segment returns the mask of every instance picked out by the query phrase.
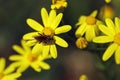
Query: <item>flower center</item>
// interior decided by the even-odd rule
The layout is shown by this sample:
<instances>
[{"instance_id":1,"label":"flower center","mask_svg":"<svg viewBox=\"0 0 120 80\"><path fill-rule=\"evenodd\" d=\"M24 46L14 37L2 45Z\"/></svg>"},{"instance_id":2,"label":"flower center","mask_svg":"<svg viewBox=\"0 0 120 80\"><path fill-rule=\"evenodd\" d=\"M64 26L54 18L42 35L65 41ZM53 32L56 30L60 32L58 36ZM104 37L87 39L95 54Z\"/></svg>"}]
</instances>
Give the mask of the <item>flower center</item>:
<instances>
[{"instance_id":1,"label":"flower center","mask_svg":"<svg viewBox=\"0 0 120 80\"><path fill-rule=\"evenodd\" d=\"M43 29L43 34L47 36L53 36L54 34L54 32L51 28L47 27Z\"/></svg>"},{"instance_id":2,"label":"flower center","mask_svg":"<svg viewBox=\"0 0 120 80\"><path fill-rule=\"evenodd\" d=\"M34 62L37 58L38 57L34 54L30 54L28 55L28 59L30 62Z\"/></svg>"},{"instance_id":3,"label":"flower center","mask_svg":"<svg viewBox=\"0 0 120 80\"><path fill-rule=\"evenodd\" d=\"M2 73L0 73L0 80L4 77L4 74Z\"/></svg>"},{"instance_id":4,"label":"flower center","mask_svg":"<svg viewBox=\"0 0 120 80\"><path fill-rule=\"evenodd\" d=\"M96 19L94 17L90 16L88 16L86 20L86 22L90 25L94 25L96 23Z\"/></svg>"},{"instance_id":5,"label":"flower center","mask_svg":"<svg viewBox=\"0 0 120 80\"><path fill-rule=\"evenodd\" d=\"M40 43L42 42L46 45L50 45L55 43L55 41L53 37L54 35L54 31L50 28L45 28L44 27L43 32L42 34L38 33L40 35L38 36L33 37Z\"/></svg>"},{"instance_id":6,"label":"flower center","mask_svg":"<svg viewBox=\"0 0 120 80\"><path fill-rule=\"evenodd\" d=\"M120 33L119 33L115 35L114 38L114 42L118 44L119 46L120 44Z\"/></svg>"}]
</instances>

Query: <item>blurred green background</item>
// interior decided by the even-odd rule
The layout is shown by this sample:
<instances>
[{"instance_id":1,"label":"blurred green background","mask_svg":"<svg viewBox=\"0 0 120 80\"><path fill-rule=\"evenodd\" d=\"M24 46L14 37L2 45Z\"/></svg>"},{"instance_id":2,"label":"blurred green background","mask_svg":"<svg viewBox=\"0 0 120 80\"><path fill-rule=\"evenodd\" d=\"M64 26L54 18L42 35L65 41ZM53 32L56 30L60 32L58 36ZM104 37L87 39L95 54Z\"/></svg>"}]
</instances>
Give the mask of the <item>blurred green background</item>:
<instances>
[{"instance_id":1,"label":"blurred green background","mask_svg":"<svg viewBox=\"0 0 120 80\"><path fill-rule=\"evenodd\" d=\"M83 51L77 48L76 47L74 43L75 42L75 38L74 34L75 30L75 25L77 22L80 15L89 15L92 11L96 9L99 10L102 6L106 5L105 4L104 0L67 0L68 2L68 7L64 9L63 15L64 14L63 18L64 24L68 24L72 26L73 28L69 33L65 35L61 35L61 37L62 37L68 41L70 45L68 49L64 49L57 46L58 48L58 57L55 61L54 59L48 60L47 61L51 66L51 70L47 71L44 71L44 70L40 73L34 72L31 68L27 70L19 80L78 80L78 79L81 74L85 74L88 76L89 80L120 80L120 66L115 64L114 60L113 58L106 62L101 61L101 57L102 53L101 54L97 54L99 53L95 51L87 52L84 49ZM20 44L20 41L22 37L24 34L29 32L33 30L26 24L26 19L30 17L42 23L40 13L41 8L43 7L47 8L48 11L50 11L51 0L0 0L0 57L4 57L8 60L9 55L16 53L12 50L12 45L15 44ZM119 17L120 15L120 0L112 0L112 2L110 4L114 7L116 15L117 16Z\"/></svg>"}]
</instances>

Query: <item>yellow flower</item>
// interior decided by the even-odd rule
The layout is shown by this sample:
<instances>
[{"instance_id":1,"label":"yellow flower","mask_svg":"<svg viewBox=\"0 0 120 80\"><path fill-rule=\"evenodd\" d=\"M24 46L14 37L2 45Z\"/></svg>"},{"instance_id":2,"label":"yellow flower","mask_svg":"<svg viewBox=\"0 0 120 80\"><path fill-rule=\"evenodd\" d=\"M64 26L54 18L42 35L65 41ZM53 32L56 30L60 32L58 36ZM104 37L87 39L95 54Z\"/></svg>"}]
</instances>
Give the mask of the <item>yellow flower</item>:
<instances>
[{"instance_id":1,"label":"yellow flower","mask_svg":"<svg viewBox=\"0 0 120 80\"><path fill-rule=\"evenodd\" d=\"M66 7L67 7L67 3L66 0L52 0L51 10L52 9L60 9Z\"/></svg>"},{"instance_id":2,"label":"yellow flower","mask_svg":"<svg viewBox=\"0 0 120 80\"><path fill-rule=\"evenodd\" d=\"M81 16L79 19L77 24L75 25L79 25L79 26L75 33L76 37L79 37L84 35L85 33L85 39L86 37L87 41L92 41L93 38L96 37L97 33L98 35L99 30L98 29L98 25L102 23L101 22L95 18L97 14L97 11L96 10L94 11L88 16Z\"/></svg>"},{"instance_id":3,"label":"yellow flower","mask_svg":"<svg viewBox=\"0 0 120 80\"><path fill-rule=\"evenodd\" d=\"M105 0L106 3L110 3L112 1L110 0Z\"/></svg>"},{"instance_id":4,"label":"yellow flower","mask_svg":"<svg viewBox=\"0 0 120 80\"><path fill-rule=\"evenodd\" d=\"M79 78L79 80L88 80L87 76L83 74L83 76L82 74Z\"/></svg>"},{"instance_id":5,"label":"yellow flower","mask_svg":"<svg viewBox=\"0 0 120 80\"><path fill-rule=\"evenodd\" d=\"M120 64L120 19L116 17L115 20L115 24L113 23L111 19L106 19L105 21L107 26L103 25L100 25L99 28L105 35L100 36L93 39L93 42L100 43L111 43L107 49L104 53L102 58L104 62L105 61L108 60L113 54L114 52L115 54L115 60L117 64Z\"/></svg>"},{"instance_id":6,"label":"yellow flower","mask_svg":"<svg viewBox=\"0 0 120 80\"><path fill-rule=\"evenodd\" d=\"M0 80L17 80L17 78L18 78L22 75L20 73L14 72L13 73L14 69L14 68L10 66L9 66L5 69L6 62L4 58L0 58Z\"/></svg>"},{"instance_id":7,"label":"yellow flower","mask_svg":"<svg viewBox=\"0 0 120 80\"><path fill-rule=\"evenodd\" d=\"M35 50L30 50L32 49L25 44L25 43L26 42L22 40L21 42L22 46L23 47L21 47L17 45L13 45L13 49L20 54L18 55L12 55L8 58L12 61L15 61L10 65L13 66L15 69L16 67L18 72L23 72L29 67L33 68L35 71L40 72L42 67L43 69L47 70L51 68L50 67L46 62L45 64L44 60L51 57L47 56L49 57L42 57L38 50L37 51Z\"/></svg>"},{"instance_id":8,"label":"yellow flower","mask_svg":"<svg viewBox=\"0 0 120 80\"><path fill-rule=\"evenodd\" d=\"M103 6L100 10L99 17L102 19L109 18L113 19L115 15L115 11L114 11L113 7L109 6L110 5L107 5Z\"/></svg>"},{"instance_id":9,"label":"yellow flower","mask_svg":"<svg viewBox=\"0 0 120 80\"><path fill-rule=\"evenodd\" d=\"M88 44L87 40L83 37L79 37L76 41L76 46L81 49L82 49L86 48Z\"/></svg>"},{"instance_id":10,"label":"yellow flower","mask_svg":"<svg viewBox=\"0 0 120 80\"><path fill-rule=\"evenodd\" d=\"M34 49L37 50L41 49L43 54L43 56L48 56L48 55L50 51L50 55L54 58L58 57L57 56L57 52L55 43L60 46L63 47L68 47L68 43L64 40L61 38L55 35L67 32L71 29L71 26L69 25L64 25L57 28L57 27L59 24L62 18L63 15L64 14L60 13L57 15L56 16L56 11L55 10L51 10L49 14L49 16L45 8L42 8L41 11L41 15L44 26L44 27L36 21L32 19L28 18L30 19L27 19L27 24L32 28L37 31L35 32L28 33L23 36L23 39L26 40L28 45L30 46L34 46L33 50Z\"/></svg>"}]
</instances>

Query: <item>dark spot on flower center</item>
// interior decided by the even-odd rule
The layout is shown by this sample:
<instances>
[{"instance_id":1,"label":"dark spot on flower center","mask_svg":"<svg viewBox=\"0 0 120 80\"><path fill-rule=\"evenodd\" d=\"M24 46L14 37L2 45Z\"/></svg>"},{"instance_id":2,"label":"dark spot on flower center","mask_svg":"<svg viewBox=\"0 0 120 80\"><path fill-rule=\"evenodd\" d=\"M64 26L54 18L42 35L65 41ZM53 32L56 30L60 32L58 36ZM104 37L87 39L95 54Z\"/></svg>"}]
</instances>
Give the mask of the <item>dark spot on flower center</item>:
<instances>
[{"instance_id":1,"label":"dark spot on flower center","mask_svg":"<svg viewBox=\"0 0 120 80\"><path fill-rule=\"evenodd\" d=\"M40 36L33 37L40 43L42 42L46 45L51 45L55 43L55 41L53 37L54 36L47 36L43 34L38 35Z\"/></svg>"}]
</instances>

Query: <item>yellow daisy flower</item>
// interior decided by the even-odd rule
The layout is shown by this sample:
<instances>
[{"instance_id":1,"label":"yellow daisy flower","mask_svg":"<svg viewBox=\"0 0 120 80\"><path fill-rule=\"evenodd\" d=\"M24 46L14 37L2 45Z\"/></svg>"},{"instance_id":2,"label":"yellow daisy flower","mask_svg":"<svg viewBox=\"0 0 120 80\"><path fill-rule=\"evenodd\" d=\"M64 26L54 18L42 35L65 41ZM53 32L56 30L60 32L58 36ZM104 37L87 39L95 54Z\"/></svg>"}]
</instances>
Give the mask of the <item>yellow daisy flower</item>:
<instances>
[{"instance_id":1,"label":"yellow daisy flower","mask_svg":"<svg viewBox=\"0 0 120 80\"><path fill-rule=\"evenodd\" d=\"M105 0L106 3L110 3L112 1L110 0Z\"/></svg>"},{"instance_id":2,"label":"yellow daisy flower","mask_svg":"<svg viewBox=\"0 0 120 80\"><path fill-rule=\"evenodd\" d=\"M10 66L9 66L6 68L5 69L6 62L4 58L0 58L0 80L9 80L7 79L12 80L17 80L17 78L18 78L22 75L20 73L14 72L14 68Z\"/></svg>"},{"instance_id":3,"label":"yellow daisy flower","mask_svg":"<svg viewBox=\"0 0 120 80\"><path fill-rule=\"evenodd\" d=\"M103 6L100 10L99 17L104 20L104 19L109 18L113 19L115 15L115 12L112 6L107 5Z\"/></svg>"},{"instance_id":4,"label":"yellow daisy flower","mask_svg":"<svg viewBox=\"0 0 120 80\"><path fill-rule=\"evenodd\" d=\"M59 9L67 7L67 3L66 0L52 0L51 10L52 9Z\"/></svg>"},{"instance_id":5,"label":"yellow daisy flower","mask_svg":"<svg viewBox=\"0 0 120 80\"><path fill-rule=\"evenodd\" d=\"M88 80L88 77L87 76L83 74L83 76L82 74L79 78L79 80Z\"/></svg>"},{"instance_id":6,"label":"yellow daisy flower","mask_svg":"<svg viewBox=\"0 0 120 80\"><path fill-rule=\"evenodd\" d=\"M79 19L77 24L75 25L79 26L75 33L76 37L80 37L84 35L85 33L85 39L86 37L87 41L92 41L93 38L96 37L97 33L98 35L98 25L102 23L101 22L95 18L97 14L97 11L96 10L94 11L88 16L81 16Z\"/></svg>"},{"instance_id":7,"label":"yellow daisy flower","mask_svg":"<svg viewBox=\"0 0 120 80\"><path fill-rule=\"evenodd\" d=\"M88 41L83 37L79 37L76 41L76 45L78 48L83 49L87 47L88 45Z\"/></svg>"},{"instance_id":8,"label":"yellow daisy flower","mask_svg":"<svg viewBox=\"0 0 120 80\"><path fill-rule=\"evenodd\" d=\"M104 62L105 61L108 60L113 54L114 52L115 54L115 60L117 64L120 64L120 19L116 17L115 20L115 24L113 23L111 19L109 19L109 18L105 20L107 26L103 25L100 25L99 28L105 35L97 37L93 39L93 42L98 43L111 43L107 49L104 53L102 58Z\"/></svg>"},{"instance_id":9,"label":"yellow daisy flower","mask_svg":"<svg viewBox=\"0 0 120 80\"><path fill-rule=\"evenodd\" d=\"M11 66L13 66L15 69L16 67L18 72L23 72L29 67L33 68L35 71L40 72L42 67L43 69L47 70L51 68L50 67L46 62L45 64L44 60L49 58L51 57L42 57L40 53L39 54L39 50L35 51L37 50L30 50L32 49L25 44L25 43L26 42L22 40L21 42L22 46L23 47L21 47L17 45L13 45L13 49L20 54L18 55L12 55L8 58L12 61L16 61L12 63Z\"/></svg>"},{"instance_id":10,"label":"yellow daisy flower","mask_svg":"<svg viewBox=\"0 0 120 80\"><path fill-rule=\"evenodd\" d=\"M68 47L68 43L64 40L61 38L55 35L67 32L71 29L71 26L69 25L64 25L57 28L57 27L59 24L62 18L63 14L61 13L60 12L57 16L56 13L56 11L55 10L51 10L49 14L49 16L45 8L42 8L41 11L41 15L44 26L44 27L36 21L32 19L28 18L30 19L27 19L27 24L32 28L37 31L35 32L28 33L23 36L23 39L26 40L28 45L30 46L34 46L33 49L37 50L41 49L43 54L43 56L48 56L48 55L50 51L50 55L54 58L58 57L57 56L57 52L56 48L55 43L60 46L63 47Z\"/></svg>"}]
</instances>

